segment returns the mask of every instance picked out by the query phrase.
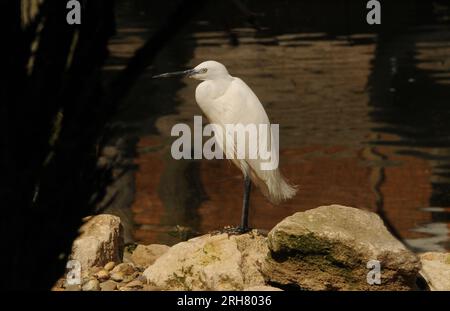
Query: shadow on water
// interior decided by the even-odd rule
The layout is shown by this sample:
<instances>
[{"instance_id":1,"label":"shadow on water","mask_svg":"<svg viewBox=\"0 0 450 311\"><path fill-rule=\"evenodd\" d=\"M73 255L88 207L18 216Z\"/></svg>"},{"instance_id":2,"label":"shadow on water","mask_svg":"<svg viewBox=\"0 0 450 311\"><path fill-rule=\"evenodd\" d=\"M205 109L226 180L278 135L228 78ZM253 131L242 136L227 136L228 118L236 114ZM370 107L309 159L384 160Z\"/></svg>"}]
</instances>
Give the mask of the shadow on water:
<instances>
[{"instance_id":1,"label":"shadow on water","mask_svg":"<svg viewBox=\"0 0 450 311\"><path fill-rule=\"evenodd\" d=\"M187 67L187 63L192 56L194 48L194 44L187 44L179 39L186 35L182 30L170 42L170 48L160 52L152 65L146 69L133 85L130 91L123 101L115 118L108 126L107 145L117 148L124 157L116 167L129 162L130 166L125 173L132 178L135 170L137 182L133 181L125 183L122 178L115 178L109 188L107 197L99 206L99 211L115 214L121 217L125 224L126 242L134 242L135 215L126 207L131 205L133 201L142 202L145 207L151 201L146 197L141 200L140 194L148 195L150 191L166 209L158 217L156 225L148 216L138 217L138 233L140 228L169 227L163 234L172 231L178 237L177 228L170 224L183 224L180 228L197 228L200 217L196 212L196 208L202 199L202 188L198 182L198 163L194 161L175 161L168 153L166 141L160 141L155 144L138 138L159 135L159 130L156 125L158 119L177 113L177 107L180 103L174 95L174 90L183 88L184 84L181 80L173 79L159 80L157 84L152 77L155 73L165 71L176 71ZM109 47L111 55L103 70L112 80L126 66L130 59L154 34L161 24L167 22L168 16L183 1L175 1L166 5L157 4L147 1L121 1L117 2L117 36L111 40ZM160 165L165 168L158 176L151 166L149 172L145 171L145 164L138 161L149 152L156 152L164 155L160 157L161 163L152 165ZM148 209L152 218L155 207L153 203ZM160 180L157 184L153 184L156 178ZM157 234L155 239L164 239ZM112 201L107 199L116 196Z\"/></svg>"}]
</instances>

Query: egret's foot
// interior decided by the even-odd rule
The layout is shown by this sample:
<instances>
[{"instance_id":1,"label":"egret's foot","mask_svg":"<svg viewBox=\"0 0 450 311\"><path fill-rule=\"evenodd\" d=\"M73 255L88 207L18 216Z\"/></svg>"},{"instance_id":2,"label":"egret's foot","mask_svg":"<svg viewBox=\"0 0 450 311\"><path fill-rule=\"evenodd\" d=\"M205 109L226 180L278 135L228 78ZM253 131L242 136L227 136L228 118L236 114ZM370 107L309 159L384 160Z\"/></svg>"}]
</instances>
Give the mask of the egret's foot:
<instances>
[{"instance_id":1,"label":"egret's foot","mask_svg":"<svg viewBox=\"0 0 450 311\"><path fill-rule=\"evenodd\" d=\"M237 227L231 226L227 226L222 229L211 232L211 234L221 234L225 233L229 235L239 235L244 234L251 231L250 227L246 229L239 226Z\"/></svg>"},{"instance_id":2,"label":"egret's foot","mask_svg":"<svg viewBox=\"0 0 450 311\"><path fill-rule=\"evenodd\" d=\"M245 227L239 226L237 229L240 234L244 234L249 232L253 229L251 229L247 227Z\"/></svg>"},{"instance_id":3,"label":"egret's foot","mask_svg":"<svg viewBox=\"0 0 450 311\"><path fill-rule=\"evenodd\" d=\"M269 231L264 229L255 229L249 228L245 229L240 226L235 227L233 226L227 226L222 229L209 232L209 234L216 235L226 233L230 235L239 235L248 233L257 235L267 237Z\"/></svg>"}]
</instances>

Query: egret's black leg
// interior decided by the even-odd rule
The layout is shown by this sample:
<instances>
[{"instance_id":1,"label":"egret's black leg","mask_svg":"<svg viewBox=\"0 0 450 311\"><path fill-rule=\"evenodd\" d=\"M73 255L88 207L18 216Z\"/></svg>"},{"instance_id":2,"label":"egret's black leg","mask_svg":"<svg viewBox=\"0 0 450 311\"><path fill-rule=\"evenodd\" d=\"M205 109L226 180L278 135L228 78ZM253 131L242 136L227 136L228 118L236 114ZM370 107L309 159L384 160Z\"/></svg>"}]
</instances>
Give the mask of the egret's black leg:
<instances>
[{"instance_id":1,"label":"egret's black leg","mask_svg":"<svg viewBox=\"0 0 450 311\"><path fill-rule=\"evenodd\" d=\"M249 205L250 199L251 185L251 181L250 177L246 176L244 178L244 189L243 204L241 220L241 224L240 231L243 233L248 231L249 230L248 223Z\"/></svg>"}]
</instances>

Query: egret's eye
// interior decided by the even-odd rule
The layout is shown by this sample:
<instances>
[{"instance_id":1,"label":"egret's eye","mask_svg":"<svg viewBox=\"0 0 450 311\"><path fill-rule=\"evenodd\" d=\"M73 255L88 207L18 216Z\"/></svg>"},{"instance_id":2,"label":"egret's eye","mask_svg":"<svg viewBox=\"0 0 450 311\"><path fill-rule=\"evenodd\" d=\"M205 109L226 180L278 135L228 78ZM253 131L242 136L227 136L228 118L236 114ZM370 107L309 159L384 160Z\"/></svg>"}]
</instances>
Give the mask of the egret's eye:
<instances>
[{"instance_id":1,"label":"egret's eye","mask_svg":"<svg viewBox=\"0 0 450 311\"><path fill-rule=\"evenodd\" d=\"M207 68L203 68L199 70L199 74L200 72L202 74L207 72L209 70Z\"/></svg>"}]
</instances>

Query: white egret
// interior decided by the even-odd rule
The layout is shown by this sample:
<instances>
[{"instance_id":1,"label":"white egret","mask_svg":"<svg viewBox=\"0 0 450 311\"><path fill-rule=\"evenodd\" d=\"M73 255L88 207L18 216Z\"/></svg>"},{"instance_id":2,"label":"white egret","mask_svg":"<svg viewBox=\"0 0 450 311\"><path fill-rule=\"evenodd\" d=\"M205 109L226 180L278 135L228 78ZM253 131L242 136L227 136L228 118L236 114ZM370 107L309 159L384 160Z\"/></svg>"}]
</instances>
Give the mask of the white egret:
<instances>
[{"instance_id":1,"label":"white egret","mask_svg":"<svg viewBox=\"0 0 450 311\"><path fill-rule=\"evenodd\" d=\"M228 124L240 124L245 125L254 124L258 130L258 137L266 135L262 139L266 141L272 157L278 157L278 149L275 153L273 148L278 148L278 144L271 132L270 122L266 112L254 92L239 78L231 76L224 65L215 61L206 61L189 70L162 74L153 77L162 78L178 76L185 76L203 81L196 88L195 96L197 103L211 124L224 128ZM291 198L296 194L296 187L290 185L281 174L277 165L273 169L265 170L261 169L261 163L268 159L262 159L259 152L257 158L249 157L247 152L243 158L236 157L236 146L230 146L225 143L220 131L214 131L216 142L228 158L242 171L244 178L244 192L240 231L244 232L249 230L248 223L249 203L252 181L260 188L262 192L272 203L277 204L284 200ZM260 131L260 125L267 125L267 131ZM224 130L225 135L229 135Z\"/></svg>"}]
</instances>

